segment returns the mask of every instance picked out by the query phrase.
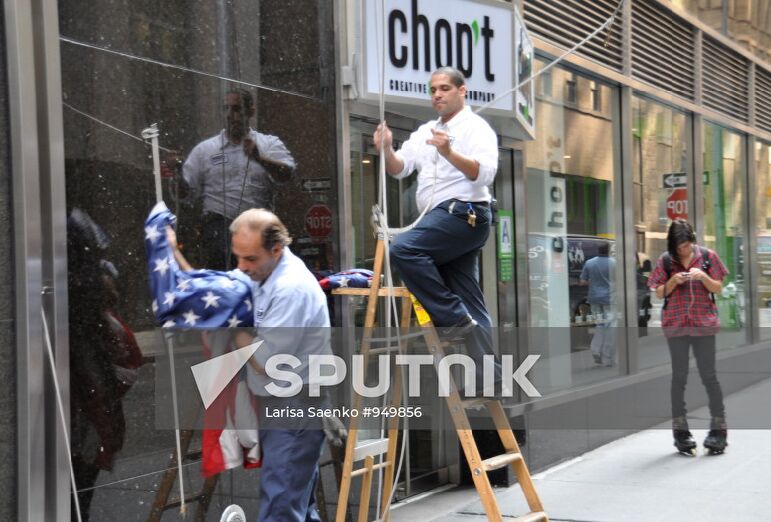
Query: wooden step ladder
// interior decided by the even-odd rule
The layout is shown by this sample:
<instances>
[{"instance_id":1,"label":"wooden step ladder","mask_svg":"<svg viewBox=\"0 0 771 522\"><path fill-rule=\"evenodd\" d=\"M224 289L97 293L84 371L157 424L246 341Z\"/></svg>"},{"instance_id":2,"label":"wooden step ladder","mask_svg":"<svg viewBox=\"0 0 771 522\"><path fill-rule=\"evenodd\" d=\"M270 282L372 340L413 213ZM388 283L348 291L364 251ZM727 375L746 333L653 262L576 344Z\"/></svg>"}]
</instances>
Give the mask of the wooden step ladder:
<instances>
[{"instance_id":1,"label":"wooden step ladder","mask_svg":"<svg viewBox=\"0 0 771 522\"><path fill-rule=\"evenodd\" d=\"M181 499L177 498L170 501L169 498L178 474L177 455L175 451L170 458L168 467L164 474L158 489L147 522L160 522L164 512L181 505ZM205 479L200 492L186 495L185 504L197 503L196 513L192 521L201 522L205 520L207 511L215 489L219 475L215 475ZM194 430L183 430L180 435L183 460L196 460L201 458L201 451L189 451L194 434Z\"/></svg>"},{"instance_id":2,"label":"wooden step ladder","mask_svg":"<svg viewBox=\"0 0 771 522\"><path fill-rule=\"evenodd\" d=\"M548 522L548 517L544 510L521 451L500 401L492 399L461 400L455 382L451 379L451 389L446 401L475 486L489 521L501 522L502 516L487 473L511 465L527 501L530 513L512 520L524 522ZM369 355L398 350L406 354L407 345L414 336L407 333L413 307L420 328L420 334L434 359L434 365L438 368L448 344L441 341L428 315L405 287L385 288L380 285L384 256L384 243L382 237L377 240L371 289L340 288L332 291L334 295L367 296L368 300L360 353L364 358L363 368L367 368ZM354 477L363 476L358 522L366 522L374 470L384 469L381 520L388 521L387 509L393 485L398 435L398 417L389 418L387 438L358 442L358 417L353 417L349 426L335 522L344 522L347 512L351 482ZM506 453L482 460L466 413L468 408L479 408L482 404L486 407L494 423ZM373 348L377 306L379 298L393 296L401 301L400 340L399 345ZM395 371L391 404L398 407L401 403L401 371ZM363 398L354 392L351 409L360 409ZM375 457L384 455L386 460L376 464ZM354 470L355 464L363 460L363 465Z\"/></svg>"}]
</instances>

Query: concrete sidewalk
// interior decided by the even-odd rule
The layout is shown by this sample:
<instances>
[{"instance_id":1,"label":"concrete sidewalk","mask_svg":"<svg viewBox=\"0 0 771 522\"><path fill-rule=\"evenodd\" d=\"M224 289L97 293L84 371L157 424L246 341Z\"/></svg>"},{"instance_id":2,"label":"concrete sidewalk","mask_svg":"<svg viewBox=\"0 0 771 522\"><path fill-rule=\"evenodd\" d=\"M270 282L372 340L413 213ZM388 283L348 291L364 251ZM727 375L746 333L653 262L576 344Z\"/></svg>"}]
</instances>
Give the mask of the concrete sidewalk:
<instances>
[{"instance_id":1,"label":"concrete sidewalk","mask_svg":"<svg viewBox=\"0 0 771 522\"><path fill-rule=\"evenodd\" d=\"M700 448L696 458L676 454L668 426L644 431L625 437L535 475L535 485L551 522L642 522L665 521L691 522L771 520L771 430L730 429L732 415L745 417L760 408L768 408L767 399L760 405L758 397L771 398L771 379L726 397L726 408L729 422L729 446L723 456L706 456L701 445L707 430L692 430ZM419 501L394 506L391 518L393 522L435 521L456 522L487 520L474 488L458 488L425 497ZM498 500L505 519L525 514L529 510L519 485L497 491ZM688 416L694 419L709 419L708 411L703 408ZM697 381L690 386L700 386Z\"/></svg>"}]
</instances>

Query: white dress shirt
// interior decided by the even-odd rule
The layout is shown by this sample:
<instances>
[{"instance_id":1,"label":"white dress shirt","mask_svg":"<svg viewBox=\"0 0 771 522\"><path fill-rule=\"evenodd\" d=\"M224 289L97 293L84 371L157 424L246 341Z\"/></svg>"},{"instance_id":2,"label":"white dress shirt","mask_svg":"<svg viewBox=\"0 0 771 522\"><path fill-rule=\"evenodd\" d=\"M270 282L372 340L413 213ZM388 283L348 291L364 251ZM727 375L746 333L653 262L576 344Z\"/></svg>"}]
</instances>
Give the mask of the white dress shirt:
<instances>
[{"instance_id":1,"label":"white dress shirt","mask_svg":"<svg viewBox=\"0 0 771 522\"><path fill-rule=\"evenodd\" d=\"M403 171L394 176L398 179L404 178L414 170L418 170L417 204L419 212L428 207L433 208L442 202L451 199L476 202L489 202L491 198L489 187L494 180L498 164L498 144L496 134L485 120L472 112L470 107L466 106L445 125L439 120L430 121L420 126L395 154L404 162ZM472 181L442 156L438 152L435 146L425 143L433 137L431 129L446 131L451 137L451 149L475 160L479 163L479 174L476 180ZM434 188L434 177L436 177L436 187Z\"/></svg>"}]
</instances>

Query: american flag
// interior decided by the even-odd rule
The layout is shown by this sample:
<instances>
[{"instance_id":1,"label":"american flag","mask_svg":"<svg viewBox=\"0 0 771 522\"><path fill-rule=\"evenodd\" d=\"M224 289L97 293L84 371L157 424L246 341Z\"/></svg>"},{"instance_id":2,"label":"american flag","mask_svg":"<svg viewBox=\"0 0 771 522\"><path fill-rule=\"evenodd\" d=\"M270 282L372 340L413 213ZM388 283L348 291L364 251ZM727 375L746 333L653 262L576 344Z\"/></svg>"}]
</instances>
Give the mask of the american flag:
<instances>
[{"instance_id":1,"label":"american flag","mask_svg":"<svg viewBox=\"0 0 771 522\"><path fill-rule=\"evenodd\" d=\"M145 242L150 283L153 298L152 309L160 325L165 328L183 328L252 327L253 323L251 280L240 270L225 272L205 269L189 271L181 270L175 259L166 237L166 227L176 223L176 219L163 202L159 202L151 211L145 223Z\"/></svg>"}]
</instances>

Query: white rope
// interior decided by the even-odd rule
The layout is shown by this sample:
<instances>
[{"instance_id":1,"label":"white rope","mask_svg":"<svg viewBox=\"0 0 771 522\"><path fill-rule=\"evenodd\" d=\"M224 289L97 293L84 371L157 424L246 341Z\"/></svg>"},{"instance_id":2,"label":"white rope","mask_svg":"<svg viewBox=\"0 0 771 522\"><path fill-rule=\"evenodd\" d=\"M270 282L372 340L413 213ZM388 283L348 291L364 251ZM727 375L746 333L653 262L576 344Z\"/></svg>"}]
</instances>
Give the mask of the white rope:
<instances>
[{"instance_id":1,"label":"white rope","mask_svg":"<svg viewBox=\"0 0 771 522\"><path fill-rule=\"evenodd\" d=\"M169 468L163 468L138 475L133 475L126 478L104 483L101 482L97 485L86 488L82 488L78 491L80 492L95 490L99 488L108 487L129 482L135 482L143 478L159 475L174 469L173 466ZM196 460L195 462L191 462L184 465L186 467L191 467L196 466L200 463Z\"/></svg>"},{"instance_id":2,"label":"white rope","mask_svg":"<svg viewBox=\"0 0 771 522\"><path fill-rule=\"evenodd\" d=\"M61 395L61 390L56 371L55 363L50 335L45 313L41 307L41 316L43 325L45 341L51 373L53 381L59 416L68 459L73 498L78 522L82 522L82 517L80 504L78 496L78 491L74 473L74 466L72 460L71 448L68 430L68 425L65 416L63 403Z\"/></svg>"},{"instance_id":3,"label":"white rope","mask_svg":"<svg viewBox=\"0 0 771 522\"><path fill-rule=\"evenodd\" d=\"M62 105L72 111L103 126L122 134L130 138L146 144L146 140L139 136L134 135L128 132L110 124L76 108L62 101ZM160 146L159 149L169 153L174 152L173 150Z\"/></svg>"},{"instance_id":4,"label":"white rope","mask_svg":"<svg viewBox=\"0 0 771 522\"><path fill-rule=\"evenodd\" d=\"M384 253L384 263L383 272L385 276L385 288L394 289L393 278L390 263L390 246L391 232L388 227L387 178L384 143L385 139L385 133L381 131L380 136L379 177L379 205L373 208L373 220L377 233L383 241ZM385 0L380 0L379 5L379 23L374 24L378 30L377 40L378 50L379 98L379 114L380 122L385 122L385 62L384 58L385 18ZM402 432L402 446L399 456L399 462L393 476L390 495L386 502L385 506L381 506L383 483L383 468L378 468L378 491L376 504L376 513L379 518L381 512L388 513L393 500L404 460L406 451L407 432L405 423ZM400 332L399 313L394 292L389 292L387 299L385 327L386 326L386 345L391 345L391 334L390 329L392 321L396 329L396 342L400 347L402 342ZM402 399L405 405L408 404L407 396L404 392L405 380L402 375ZM384 438L385 422L384 417L381 421L381 438ZM425 214L425 210L415 223ZM404 372L403 364L399 371ZM379 457L382 464L383 455ZM383 400L385 405L386 396ZM393 311L393 321L391 315Z\"/></svg>"},{"instance_id":5,"label":"white rope","mask_svg":"<svg viewBox=\"0 0 771 522\"><path fill-rule=\"evenodd\" d=\"M487 109L502 99L507 97L522 87L533 81L539 76L543 74L551 68L562 61L593 38L604 29L614 23L616 17L627 0L620 0L616 9L606 21L586 37L535 74L531 75L527 80L519 83L514 87L495 97L489 102L481 106L474 111L477 114Z\"/></svg>"},{"instance_id":6,"label":"white rope","mask_svg":"<svg viewBox=\"0 0 771 522\"><path fill-rule=\"evenodd\" d=\"M119 56L128 59L142 62L189 73L208 77L221 80L235 84L248 86L254 88L276 93L285 94L302 98L313 101L318 101L318 99L311 96L291 91L268 87L263 85L252 83L229 77L206 72L201 70L195 69L132 54L76 40L68 37L60 36L60 41L71 44Z\"/></svg>"}]
</instances>

